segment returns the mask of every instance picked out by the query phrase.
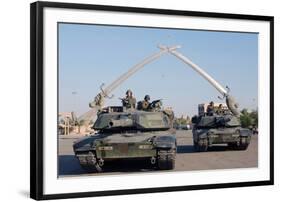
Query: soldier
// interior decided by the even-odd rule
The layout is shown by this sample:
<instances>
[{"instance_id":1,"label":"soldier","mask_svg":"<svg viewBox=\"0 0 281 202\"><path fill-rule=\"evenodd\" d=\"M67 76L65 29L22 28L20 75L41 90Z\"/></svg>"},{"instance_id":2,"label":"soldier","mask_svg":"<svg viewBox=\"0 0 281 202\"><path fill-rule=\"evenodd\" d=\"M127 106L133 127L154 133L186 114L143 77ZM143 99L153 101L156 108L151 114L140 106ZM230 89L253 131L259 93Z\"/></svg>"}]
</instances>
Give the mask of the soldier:
<instances>
[{"instance_id":1,"label":"soldier","mask_svg":"<svg viewBox=\"0 0 281 202\"><path fill-rule=\"evenodd\" d=\"M217 109L216 112L218 115L223 115L224 111L223 110L222 104L220 104Z\"/></svg>"},{"instance_id":2,"label":"soldier","mask_svg":"<svg viewBox=\"0 0 281 202\"><path fill-rule=\"evenodd\" d=\"M133 94L131 90L127 90L126 93L126 97L122 99L122 105L128 109L135 109L136 105L136 100L133 96Z\"/></svg>"},{"instance_id":3,"label":"soldier","mask_svg":"<svg viewBox=\"0 0 281 202\"><path fill-rule=\"evenodd\" d=\"M151 96L147 95L143 98L145 99L142 101L142 107L141 105L143 111L144 109L145 111L149 110L150 104L150 97Z\"/></svg>"},{"instance_id":4,"label":"soldier","mask_svg":"<svg viewBox=\"0 0 281 202\"><path fill-rule=\"evenodd\" d=\"M214 115L214 103L215 102L211 101L208 106L207 109L207 115L210 116Z\"/></svg>"}]
</instances>

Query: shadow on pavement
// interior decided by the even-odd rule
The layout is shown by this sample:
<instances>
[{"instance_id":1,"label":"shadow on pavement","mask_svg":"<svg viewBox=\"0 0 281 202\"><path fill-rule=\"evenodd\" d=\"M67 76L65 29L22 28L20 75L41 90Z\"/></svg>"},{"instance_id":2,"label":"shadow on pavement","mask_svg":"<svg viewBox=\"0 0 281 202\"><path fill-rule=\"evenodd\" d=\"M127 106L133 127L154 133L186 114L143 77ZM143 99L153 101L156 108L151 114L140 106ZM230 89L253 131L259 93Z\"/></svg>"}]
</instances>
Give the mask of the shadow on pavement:
<instances>
[{"instance_id":1,"label":"shadow on pavement","mask_svg":"<svg viewBox=\"0 0 281 202\"><path fill-rule=\"evenodd\" d=\"M184 153L194 153L195 151L193 147L193 145L178 145L177 148L177 153L181 153L179 154Z\"/></svg>"},{"instance_id":2,"label":"shadow on pavement","mask_svg":"<svg viewBox=\"0 0 281 202\"><path fill-rule=\"evenodd\" d=\"M143 160L120 160L110 161L106 162L104 166L103 167L103 173L110 172L138 172L151 171L156 169L151 165L149 160L145 159ZM69 175L86 174L91 172L85 170L81 167L77 158L73 155L60 155L58 161L59 159L59 175L61 176L65 175Z\"/></svg>"},{"instance_id":3,"label":"shadow on pavement","mask_svg":"<svg viewBox=\"0 0 281 202\"><path fill-rule=\"evenodd\" d=\"M194 149L193 145L178 145L177 148L177 153L181 154L186 153L199 153ZM234 150L225 145L215 145L217 146L213 146L209 147L207 152L214 152L226 151L230 151Z\"/></svg>"},{"instance_id":4,"label":"shadow on pavement","mask_svg":"<svg viewBox=\"0 0 281 202\"><path fill-rule=\"evenodd\" d=\"M65 175L82 174L86 172L81 168L81 167L77 158L73 155L60 155L58 158L58 165L59 165L58 169L59 175Z\"/></svg>"}]
</instances>

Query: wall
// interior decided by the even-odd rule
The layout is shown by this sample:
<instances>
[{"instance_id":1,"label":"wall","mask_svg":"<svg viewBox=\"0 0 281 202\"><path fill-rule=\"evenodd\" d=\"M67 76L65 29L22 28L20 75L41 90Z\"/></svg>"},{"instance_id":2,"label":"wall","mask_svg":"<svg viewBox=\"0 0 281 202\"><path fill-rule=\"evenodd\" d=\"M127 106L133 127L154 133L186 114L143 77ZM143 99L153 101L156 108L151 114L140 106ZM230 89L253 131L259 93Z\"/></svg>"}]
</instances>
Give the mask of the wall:
<instances>
[{"instance_id":1,"label":"wall","mask_svg":"<svg viewBox=\"0 0 281 202\"><path fill-rule=\"evenodd\" d=\"M0 192L0 201L23 201L28 200L29 182L29 3L32 1L26 0L14 0L12 1L2 1L0 9L0 54L1 52L0 63L1 70L0 77L0 87L1 97L0 101L1 113L1 135L0 148L1 154L0 181L1 185ZM177 199L180 201L236 201L240 200L247 201L264 201L277 198L280 193L280 159L279 155L281 152L280 140L281 125L275 124L275 143L276 147L275 152L276 160L275 173L276 185L272 186L211 190L167 193L96 198L93 200L100 201L173 201ZM168 1L163 1L137 0L133 1L119 0L110 0L104 1L100 0L86 1L75 1L77 2L103 4L113 4L123 6L150 7L176 9L201 11L222 12L246 14L269 15L275 15L275 55L280 55L281 17L280 8L277 1L257 1L233 0L227 1L219 0L205 1L201 0L191 1L182 1L178 0ZM276 91L281 84L280 73L280 57L275 57L275 103L281 103L280 91ZM280 105L275 105L275 123L279 123L281 111ZM80 201L91 201L94 199L77 199Z\"/></svg>"}]
</instances>

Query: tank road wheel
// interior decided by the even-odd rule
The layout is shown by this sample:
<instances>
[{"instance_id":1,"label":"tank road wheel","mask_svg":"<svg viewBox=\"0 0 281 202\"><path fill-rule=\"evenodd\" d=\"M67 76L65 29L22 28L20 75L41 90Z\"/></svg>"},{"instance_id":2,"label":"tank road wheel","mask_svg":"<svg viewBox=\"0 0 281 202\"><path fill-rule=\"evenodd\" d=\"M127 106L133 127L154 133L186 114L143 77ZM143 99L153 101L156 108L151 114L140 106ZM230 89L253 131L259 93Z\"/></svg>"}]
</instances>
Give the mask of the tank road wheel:
<instances>
[{"instance_id":1,"label":"tank road wheel","mask_svg":"<svg viewBox=\"0 0 281 202\"><path fill-rule=\"evenodd\" d=\"M247 137L240 137L240 141L238 146L237 144L237 149L240 150L246 150L247 149L249 144L247 140Z\"/></svg>"},{"instance_id":2,"label":"tank road wheel","mask_svg":"<svg viewBox=\"0 0 281 202\"><path fill-rule=\"evenodd\" d=\"M89 152L89 156L91 156L91 161L90 162L88 161L89 164L93 166L97 173L98 172L102 172L102 168L99 163L97 159L95 154L93 152Z\"/></svg>"},{"instance_id":3,"label":"tank road wheel","mask_svg":"<svg viewBox=\"0 0 281 202\"><path fill-rule=\"evenodd\" d=\"M198 151L201 152L206 152L208 149L208 142L207 138L202 138L204 139L199 139L198 144Z\"/></svg>"},{"instance_id":4,"label":"tank road wheel","mask_svg":"<svg viewBox=\"0 0 281 202\"><path fill-rule=\"evenodd\" d=\"M248 148L248 144L244 145L240 145L238 148L238 150L246 150Z\"/></svg>"},{"instance_id":5,"label":"tank road wheel","mask_svg":"<svg viewBox=\"0 0 281 202\"><path fill-rule=\"evenodd\" d=\"M249 144L247 140L247 137L241 137L239 141L235 143L228 143L228 147L231 149L236 150L245 150L247 149Z\"/></svg>"},{"instance_id":6,"label":"tank road wheel","mask_svg":"<svg viewBox=\"0 0 281 202\"><path fill-rule=\"evenodd\" d=\"M81 167L88 172L102 172L102 169L98 162L96 157L94 153L93 152L89 152L87 156L86 157L86 162L88 163L84 164L81 164L80 162Z\"/></svg>"},{"instance_id":7,"label":"tank road wheel","mask_svg":"<svg viewBox=\"0 0 281 202\"><path fill-rule=\"evenodd\" d=\"M173 150L159 150L158 152L157 161L157 165L159 170L171 170L175 168L175 156L176 158L175 151Z\"/></svg>"}]
</instances>

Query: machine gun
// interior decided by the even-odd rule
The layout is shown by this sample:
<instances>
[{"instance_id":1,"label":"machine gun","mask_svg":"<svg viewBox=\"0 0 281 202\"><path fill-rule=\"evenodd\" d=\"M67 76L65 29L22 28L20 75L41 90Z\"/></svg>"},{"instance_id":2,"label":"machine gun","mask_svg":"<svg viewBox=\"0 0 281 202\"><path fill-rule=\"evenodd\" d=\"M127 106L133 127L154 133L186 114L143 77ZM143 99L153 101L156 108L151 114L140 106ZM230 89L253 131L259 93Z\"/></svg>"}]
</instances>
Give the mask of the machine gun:
<instances>
[{"instance_id":1,"label":"machine gun","mask_svg":"<svg viewBox=\"0 0 281 202\"><path fill-rule=\"evenodd\" d=\"M159 100L155 100L150 103L146 102L144 104L144 101L139 101L137 104L137 108L138 110L151 111L160 111L162 106L162 99L157 99Z\"/></svg>"},{"instance_id":2,"label":"machine gun","mask_svg":"<svg viewBox=\"0 0 281 202\"><path fill-rule=\"evenodd\" d=\"M148 108L153 110L156 111L160 111L162 106L162 99L157 99L159 100L155 100L150 103L148 107Z\"/></svg>"}]
</instances>

